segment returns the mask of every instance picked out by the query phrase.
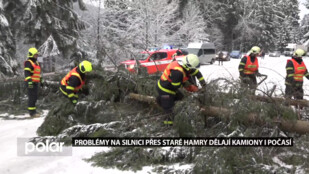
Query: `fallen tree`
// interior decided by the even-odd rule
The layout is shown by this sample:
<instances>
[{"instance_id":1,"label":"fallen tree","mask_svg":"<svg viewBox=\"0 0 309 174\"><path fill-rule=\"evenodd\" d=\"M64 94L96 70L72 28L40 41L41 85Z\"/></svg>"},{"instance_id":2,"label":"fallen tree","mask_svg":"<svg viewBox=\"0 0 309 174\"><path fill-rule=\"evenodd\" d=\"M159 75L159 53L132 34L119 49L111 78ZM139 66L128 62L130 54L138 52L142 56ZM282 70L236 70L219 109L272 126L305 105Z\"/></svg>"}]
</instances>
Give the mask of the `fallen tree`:
<instances>
[{"instance_id":1,"label":"fallen tree","mask_svg":"<svg viewBox=\"0 0 309 174\"><path fill-rule=\"evenodd\" d=\"M296 100L281 98L274 97L258 96L251 96L252 99L255 100L271 103L273 102L282 103L287 104L285 105L290 105L304 107L309 107L309 102L306 100Z\"/></svg>"},{"instance_id":2,"label":"fallen tree","mask_svg":"<svg viewBox=\"0 0 309 174\"><path fill-rule=\"evenodd\" d=\"M300 134L305 134L309 133L309 123L308 121L296 120L288 120L279 118L275 118L268 122L260 118L258 113L248 113L247 116L246 123L253 123L261 126L269 123L273 125L277 125L281 130L288 132L294 132ZM229 109L220 107L210 106L204 107L206 106L200 106L200 111L207 117L217 117L221 119L230 119L230 116L233 111ZM130 93L129 96L132 99L148 103L148 104L157 105L156 102L155 97L151 96L147 96L133 93Z\"/></svg>"}]
</instances>

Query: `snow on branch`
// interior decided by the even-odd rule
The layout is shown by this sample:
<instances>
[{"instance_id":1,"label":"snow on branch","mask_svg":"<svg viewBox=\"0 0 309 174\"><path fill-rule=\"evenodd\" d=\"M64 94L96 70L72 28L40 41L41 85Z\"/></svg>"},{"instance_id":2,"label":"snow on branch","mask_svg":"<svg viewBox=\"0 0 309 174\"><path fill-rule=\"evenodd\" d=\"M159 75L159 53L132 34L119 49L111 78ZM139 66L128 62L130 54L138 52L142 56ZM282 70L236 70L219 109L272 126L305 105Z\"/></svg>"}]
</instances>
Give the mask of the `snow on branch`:
<instances>
[{"instance_id":1,"label":"snow on branch","mask_svg":"<svg viewBox=\"0 0 309 174\"><path fill-rule=\"evenodd\" d=\"M56 43L52 35L50 35L46 41L39 47L39 51L43 58L51 56L55 56L60 54L60 52Z\"/></svg>"}]
</instances>

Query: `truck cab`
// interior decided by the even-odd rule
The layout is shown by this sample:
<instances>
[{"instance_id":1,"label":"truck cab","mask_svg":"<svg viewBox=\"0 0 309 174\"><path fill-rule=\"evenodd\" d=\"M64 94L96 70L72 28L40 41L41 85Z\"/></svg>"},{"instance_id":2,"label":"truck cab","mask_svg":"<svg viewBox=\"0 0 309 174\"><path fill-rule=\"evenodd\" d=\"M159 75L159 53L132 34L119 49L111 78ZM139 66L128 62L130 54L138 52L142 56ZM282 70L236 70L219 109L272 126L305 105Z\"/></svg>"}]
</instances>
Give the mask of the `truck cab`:
<instances>
[{"instance_id":1,"label":"truck cab","mask_svg":"<svg viewBox=\"0 0 309 174\"><path fill-rule=\"evenodd\" d=\"M135 60L129 60L121 62L122 65L131 72L136 72L136 68L139 67L144 67L147 69L147 73L149 74L153 74L159 72L163 72L169 63L170 63L175 60L179 60L185 55L186 55L185 51L181 51L180 49L159 49L161 50L153 51L144 51L139 54L141 55L136 56ZM175 54L176 52L176 56L172 56Z\"/></svg>"}]
</instances>

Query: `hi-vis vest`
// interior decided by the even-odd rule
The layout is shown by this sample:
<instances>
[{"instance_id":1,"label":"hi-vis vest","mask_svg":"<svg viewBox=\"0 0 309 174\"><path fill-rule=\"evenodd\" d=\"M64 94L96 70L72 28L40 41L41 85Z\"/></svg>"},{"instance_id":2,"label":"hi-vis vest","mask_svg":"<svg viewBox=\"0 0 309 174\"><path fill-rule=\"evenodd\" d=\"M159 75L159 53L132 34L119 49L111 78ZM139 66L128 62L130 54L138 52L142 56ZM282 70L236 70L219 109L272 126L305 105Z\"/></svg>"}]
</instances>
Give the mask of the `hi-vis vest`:
<instances>
[{"instance_id":1,"label":"hi-vis vest","mask_svg":"<svg viewBox=\"0 0 309 174\"><path fill-rule=\"evenodd\" d=\"M303 76L305 75L306 71L306 67L304 63L304 62L303 60L301 64L300 64L295 60L294 59L291 59L287 61L292 61L294 68L294 74L291 74L293 77L295 81L297 81L302 82L303 80Z\"/></svg>"},{"instance_id":2,"label":"hi-vis vest","mask_svg":"<svg viewBox=\"0 0 309 174\"><path fill-rule=\"evenodd\" d=\"M183 68L184 67L181 67L177 61L174 61L172 62L167 66L162 75L160 79L164 81L169 80L167 81L172 82L172 80L170 78L171 70L177 70L183 73L183 78L182 82L184 82L188 80L189 79L186 74Z\"/></svg>"},{"instance_id":3,"label":"hi-vis vest","mask_svg":"<svg viewBox=\"0 0 309 174\"><path fill-rule=\"evenodd\" d=\"M71 76L75 76L78 77L81 83L79 86L75 87L74 86L74 90L76 93L79 89L83 88L82 87L85 83L85 81L83 81L79 73L76 71L78 67L76 67L70 71L61 81L61 85L69 86L68 85L68 83L67 83L69 79Z\"/></svg>"},{"instance_id":4,"label":"hi-vis vest","mask_svg":"<svg viewBox=\"0 0 309 174\"><path fill-rule=\"evenodd\" d=\"M33 73L31 77L33 83L34 82L40 82L41 76L41 68L38 62L35 62L38 64L36 64L31 60L29 59L25 61L24 64L25 66L26 61L29 61L31 64L33 68L33 69L34 70L29 72ZM27 81L27 77L26 76L25 81Z\"/></svg>"},{"instance_id":5,"label":"hi-vis vest","mask_svg":"<svg viewBox=\"0 0 309 174\"><path fill-rule=\"evenodd\" d=\"M253 74L257 71L259 66L258 61L258 60L256 57L254 62L251 62L251 60L250 56L246 56L247 58L246 64L244 68L244 74Z\"/></svg>"},{"instance_id":6,"label":"hi-vis vest","mask_svg":"<svg viewBox=\"0 0 309 174\"><path fill-rule=\"evenodd\" d=\"M170 78L171 70L177 70L183 73L183 77L182 82L183 83L187 81L189 79L184 70L178 63L177 61L174 61L172 62L167 66L162 75L160 79L163 81L169 81L173 86L172 80ZM162 87L160 83L160 80L158 80L158 87L163 91L167 93L175 95L176 93L175 91ZM180 84L175 84L178 85L182 85Z\"/></svg>"}]
</instances>

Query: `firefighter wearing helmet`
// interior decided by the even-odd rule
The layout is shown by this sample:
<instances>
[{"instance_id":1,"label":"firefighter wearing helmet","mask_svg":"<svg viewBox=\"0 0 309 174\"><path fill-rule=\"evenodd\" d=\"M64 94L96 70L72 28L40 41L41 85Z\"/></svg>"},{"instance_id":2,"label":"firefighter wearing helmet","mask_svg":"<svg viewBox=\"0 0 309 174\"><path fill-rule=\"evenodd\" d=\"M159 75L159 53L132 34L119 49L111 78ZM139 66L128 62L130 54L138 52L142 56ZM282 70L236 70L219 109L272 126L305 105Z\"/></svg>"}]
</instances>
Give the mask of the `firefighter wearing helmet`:
<instances>
[{"instance_id":1,"label":"firefighter wearing helmet","mask_svg":"<svg viewBox=\"0 0 309 174\"><path fill-rule=\"evenodd\" d=\"M70 99L70 100L74 106L76 104L78 100L78 96L77 92L84 86L85 82L85 77L86 73L88 73L92 71L92 66L91 62L84 60L86 61L83 61L76 67L71 70L61 81L60 91L64 94L63 95Z\"/></svg>"},{"instance_id":2,"label":"firefighter wearing helmet","mask_svg":"<svg viewBox=\"0 0 309 174\"><path fill-rule=\"evenodd\" d=\"M171 62L166 68L158 81L156 86L158 93L157 102L164 110L166 114L166 119L163 124L173 124L173 118L172 109L174 105L175 101L183 99L183 94L177 90L181 87L184 86L186 90L191 91L189 92L194 92L198 91L198 87L192 83L191 77L197 77L202 87L206 85L204 78L198 69L200 66L199 58L193 54L189 54L182 58L182 64L180 64L176 61Z\"/></svg>"},{"instance_id":3,"label":"firefighter wearing helmet","mask_svg":"<svg viewBox=\"0 0 309 174\"><path fill-rule=\"evenodd\" d=\"M250 50L248 55L245 55L241 60L238 68L239 70L241 82L241 84L243 87L247 87L251 88L254 95L257 85L257 81L256 76L260 76L262 74L260 74L258 69L259 67L259 65L257 57L260 53L261 49L257 46L253 46Z\"/></svg>"},{"instance_id":4,"label":"firefighter wearing helmet","mask_svg":"<svg viewBox=\"0 0 309 174\"><path fill-rule=\"evenodd\" d=\"M294 53L293 54L291 59L287 60L286 69L287 74L286 77L285 83L286 87L285 92L285 97L291 99L292 97L295 99L303 99L304 92L303 91L303 79L304 75L308 80L309 78L309 74L302 58L305 54L305 51L302 49L296 49Z\"/></svg>"},{"instance_id":5,"label":"firefighter wearing helmet","mask_svg":"<svg viewBox=\"0 0 309 174\"><path fill-rule=\"evenodd\" d=\"M37 60L39 52L38 51L36 48L30 48L28 51L28 58L24 63L24 72L25 78L24 80L27 87L28 93L28 109L30 117L36 118L34 117L40 117L40 114L36 112L36 103L38 96L38 84L40 83L42 87L43 85L43 81L41 75L41 68L38 61Z\"/></svg>"}]
</instances>

